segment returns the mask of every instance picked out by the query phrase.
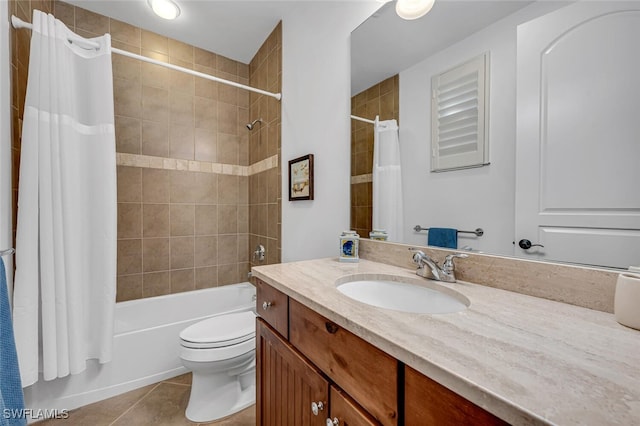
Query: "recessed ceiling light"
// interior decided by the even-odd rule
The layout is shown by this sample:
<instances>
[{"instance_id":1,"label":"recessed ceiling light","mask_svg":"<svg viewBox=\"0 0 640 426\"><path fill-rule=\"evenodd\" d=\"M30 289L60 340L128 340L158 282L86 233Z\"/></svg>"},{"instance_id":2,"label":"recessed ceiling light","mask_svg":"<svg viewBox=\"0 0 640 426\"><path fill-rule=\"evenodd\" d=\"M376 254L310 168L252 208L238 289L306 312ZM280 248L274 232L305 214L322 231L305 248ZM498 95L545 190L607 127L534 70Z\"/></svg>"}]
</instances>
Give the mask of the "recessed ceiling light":
<instances>
[{"instance_id":1,"label":"recessed ceiling light","mask_svg":"<svg viewBox=\"0 0 640 426\"><path fill-rule=\"evenodd\" d=\"M156 15L164 19L171 20L176 19L180 14L180 8L176 3L171 0L148 0L149 5Z\"/></svg>"},{"instance_id":2,"label":"recessed ceiling light","mask_svg":"<svg viewBox=\"0 0 640 426\"><path fill-rule=\"evenodd\" d=\"M396 5L396 13L402 18L406 20L412 20L417 19L425 15L430 11L434 4L435 0L397 0Z\"/></svg>"}]
</instances>

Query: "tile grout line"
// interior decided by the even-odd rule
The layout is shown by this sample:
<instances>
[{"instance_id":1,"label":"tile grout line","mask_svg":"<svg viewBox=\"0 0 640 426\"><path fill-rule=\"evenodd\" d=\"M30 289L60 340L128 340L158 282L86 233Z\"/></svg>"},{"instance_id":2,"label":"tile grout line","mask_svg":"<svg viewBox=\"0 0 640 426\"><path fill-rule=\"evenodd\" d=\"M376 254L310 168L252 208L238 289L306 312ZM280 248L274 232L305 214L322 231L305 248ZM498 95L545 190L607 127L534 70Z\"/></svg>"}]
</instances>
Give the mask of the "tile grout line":
<instances>
[{"instance_id":1,"label":"tile grout line","mask_svg":"<svg viewBox=\"0 0 640 426\"><path fill-rule=\"evenodd\" d=\"M151 389L127 409L119 416L112 422L108 425L111 426L115 424L115 423L130 411L137 405L153 392L155 390L159 387L162 382L158 383L156 383L154 387Z\"/></svg>"}]
</instances>

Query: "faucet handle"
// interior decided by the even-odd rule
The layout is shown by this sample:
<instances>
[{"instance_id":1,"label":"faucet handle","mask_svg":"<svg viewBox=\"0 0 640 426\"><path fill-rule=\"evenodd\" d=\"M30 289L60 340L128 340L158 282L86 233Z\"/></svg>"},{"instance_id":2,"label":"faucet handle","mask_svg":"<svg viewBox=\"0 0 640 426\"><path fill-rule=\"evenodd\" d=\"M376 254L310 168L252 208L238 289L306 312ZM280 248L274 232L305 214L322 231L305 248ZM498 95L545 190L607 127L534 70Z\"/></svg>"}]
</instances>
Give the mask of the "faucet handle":
<instances>
[{"instance_id":1,"label":"faucet handle","mask_svg":"<svg viewBox=\"0 0 640 426\"><path fill-rule=\"evenodd\" d=\"M414 263L421 265L420 264L420 260L426 258L426 254L421 250L411 247L410 246L409 251L413 252L413 255L412 255Z\"/></svg>"},{"instance_id":2,"label":"faucet handle","mask_svg":"<svg viewBox=\"0 0 640 426\"><path fill-rule=\"evenodd\" d=\"M443 270L447 272L451 272L453 271L455 267L453 259L456 258L467 258L470 256L467 254L460 253L456 253L454 254L450 254L446 256L443 265Z\"/></svg>"}]
</instances>

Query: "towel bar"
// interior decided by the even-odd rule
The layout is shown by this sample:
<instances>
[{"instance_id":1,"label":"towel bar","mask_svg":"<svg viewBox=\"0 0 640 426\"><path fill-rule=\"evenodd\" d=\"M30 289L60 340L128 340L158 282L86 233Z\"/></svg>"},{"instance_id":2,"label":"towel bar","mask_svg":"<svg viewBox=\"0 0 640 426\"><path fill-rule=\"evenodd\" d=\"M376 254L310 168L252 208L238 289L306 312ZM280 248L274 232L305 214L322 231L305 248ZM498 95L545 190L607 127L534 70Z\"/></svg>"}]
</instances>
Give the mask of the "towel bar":
<instances>
[{"instance_id":1,"label":"towel bar","mask_svg":"<svg viewBox=\"0 0 640 426\"><path fill-rule=\"evenodd\" d=\"M458 230L458 233L465 233L474 234L478 237L483 236L484 232L482 228L478 228L474 231L470 231ZM429 229L430 228L426 228L419 226L421 225L417 225L412 229L416 232L424 231L428 231Z\"/></svg>"}]
</instances>

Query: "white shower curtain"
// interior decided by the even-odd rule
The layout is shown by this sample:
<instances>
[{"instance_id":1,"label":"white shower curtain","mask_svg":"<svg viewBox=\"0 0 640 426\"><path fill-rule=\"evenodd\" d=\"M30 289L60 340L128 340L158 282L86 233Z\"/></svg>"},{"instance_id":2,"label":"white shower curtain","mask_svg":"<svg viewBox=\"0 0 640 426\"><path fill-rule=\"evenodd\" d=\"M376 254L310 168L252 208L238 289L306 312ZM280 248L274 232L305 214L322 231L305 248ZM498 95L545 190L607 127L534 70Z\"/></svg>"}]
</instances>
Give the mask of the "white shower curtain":
<instances>
[{"instance_id":1,"label":"white shower curtain","mask_svg":"<svg viewBox=\"0 0 640 426\"><path fill-rule=\"evenodd\" d=\"M395 119L378 122L374 129L373 193L373 212L372 219L373 229L383 229L387 231L389 241L401 242L403 235L403 201L401 177L400 152L397 121Z\"/></svg>"},{"instance_id":2,"label":"white shower curtain","mask_svg":"<svg viewBox=\"0 0 640 426\"><path fill-rule=\"evenodd\" d=\"M46 381L81 372L86 368L86 360L96 358L102 363L110 361L112 349L116 270L116 224L117 220L115 142L110 35L92 39L99 48L88 48L59 20L36 10L34 14L26 101L24 115L19 182L14 303L14 324L18 356L23 387L35 383L40 369Z\"/></svg>"}]
</instances>

